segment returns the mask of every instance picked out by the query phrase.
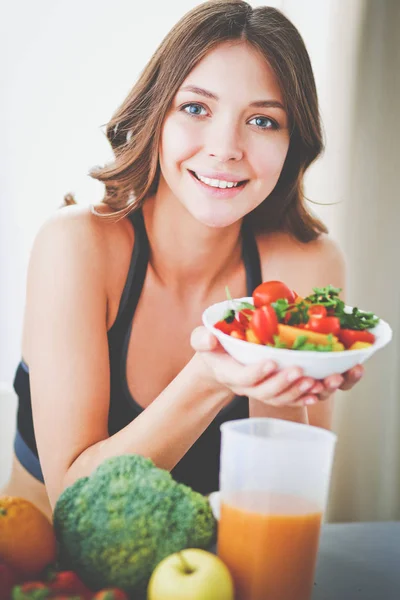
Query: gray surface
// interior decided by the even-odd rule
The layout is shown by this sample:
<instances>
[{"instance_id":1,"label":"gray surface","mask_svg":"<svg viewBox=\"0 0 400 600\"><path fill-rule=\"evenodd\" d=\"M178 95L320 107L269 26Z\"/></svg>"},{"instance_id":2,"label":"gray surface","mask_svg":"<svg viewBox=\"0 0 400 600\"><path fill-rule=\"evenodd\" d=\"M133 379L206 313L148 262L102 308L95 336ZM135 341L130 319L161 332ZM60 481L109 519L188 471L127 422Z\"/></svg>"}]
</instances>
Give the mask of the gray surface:
<instances>
[{"instance_id":1,"label":"gray surface","mask_svg":"<svg viewBox=\"0 0 400 600\"><path fill-rule=\"evenodd\" d=\"M380 522L374 523L329 524L323 526L313 595L311 600L400 600L400 522Z\"/></svg>"},{"instance_id":2,"label":"gray surface","mask_svg":"<svg viewBox=\"0 0 400 600\"><path fill-rule=\"evenodd\" d=\"M368 523L324 524L322 529L316 573L312 600L400 600L400 522L377 522ZM211 551L217 551L214 546Z\"/></svg>"}]
</instances>

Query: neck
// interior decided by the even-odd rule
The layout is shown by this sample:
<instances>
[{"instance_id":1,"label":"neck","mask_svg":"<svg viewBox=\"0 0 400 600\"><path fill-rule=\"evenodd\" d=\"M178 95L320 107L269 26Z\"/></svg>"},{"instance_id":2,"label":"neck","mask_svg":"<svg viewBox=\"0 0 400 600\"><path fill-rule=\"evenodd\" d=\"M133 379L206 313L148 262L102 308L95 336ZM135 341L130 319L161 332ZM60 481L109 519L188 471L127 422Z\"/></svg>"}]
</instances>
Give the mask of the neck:
<instances>
[{"instance_id":1,"label":"neck","mask_svg":"<svg viewBox=\"0 0 400 600\"><path fill-rule=\"evenodd\" d=\"M189 293L205 298L218 285L224 285L242 263L242 247L240 231L241 221L223 229L212 228L200 223L176 200L165 202L156 196L145 201L143 211L150 248L150 260L149 265L160 284L182 297Z\"/></svg>"}]
</instances>

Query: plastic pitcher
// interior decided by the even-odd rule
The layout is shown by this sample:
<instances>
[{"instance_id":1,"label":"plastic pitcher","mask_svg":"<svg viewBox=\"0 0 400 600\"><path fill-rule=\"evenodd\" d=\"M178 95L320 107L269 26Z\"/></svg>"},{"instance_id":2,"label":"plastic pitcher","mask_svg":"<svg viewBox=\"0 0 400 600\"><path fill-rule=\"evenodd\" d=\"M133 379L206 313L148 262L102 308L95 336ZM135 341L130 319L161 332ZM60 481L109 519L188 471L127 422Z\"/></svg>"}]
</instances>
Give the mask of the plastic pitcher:
<instances>
[{"instance_id":1,"label":"plastic pitcher","mask_svg":"<svg viewBox=\"0 0 400 600\"><path fill-rule=\"evenodd\" d=\"M229 568L235 583L235 600L311 600L321 525L327 501L337 435L324 429L283 420L266 418L251 418L227 422L221 425L220 502L220 516L217 547L219 556Z\"/></svg>"}]
</instances>

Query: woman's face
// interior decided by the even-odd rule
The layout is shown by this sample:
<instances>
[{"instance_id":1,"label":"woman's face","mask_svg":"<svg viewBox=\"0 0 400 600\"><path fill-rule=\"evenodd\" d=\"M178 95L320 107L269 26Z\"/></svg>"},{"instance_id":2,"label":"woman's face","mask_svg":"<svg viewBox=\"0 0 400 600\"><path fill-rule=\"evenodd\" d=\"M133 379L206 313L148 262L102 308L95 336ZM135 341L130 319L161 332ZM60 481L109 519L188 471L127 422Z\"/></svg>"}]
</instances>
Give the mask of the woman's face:
<instances>
[{"instance_id":1,"label":"woman's face","mask_svg":"<svg viewBox=\"0 0 400 600\"><path fill-rule=\"evenodd\" d=\"M254 49L245 43L236 44L224 43L206 55L191 72L179 89L163 124L159 154L161 168L160 189L176 197L197 220L210 227L225 227L237 221L258 206L268 196L275 186L281 172L289 146L288 118L283 105L282 94L272 69Z\"/></svg>"}]
</instances>

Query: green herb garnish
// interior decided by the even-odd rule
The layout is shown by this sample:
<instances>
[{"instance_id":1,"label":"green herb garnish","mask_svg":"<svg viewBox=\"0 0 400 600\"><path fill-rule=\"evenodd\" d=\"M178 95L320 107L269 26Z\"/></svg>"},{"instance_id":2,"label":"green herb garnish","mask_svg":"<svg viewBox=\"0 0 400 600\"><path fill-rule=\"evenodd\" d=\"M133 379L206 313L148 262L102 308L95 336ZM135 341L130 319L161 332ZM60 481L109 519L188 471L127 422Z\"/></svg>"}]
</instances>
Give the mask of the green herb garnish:
<instances>
[{"instance_id":1,"label":"green herb garnish","mask_svg":"<svg viewBox=\"0 0 400 600\"><path fill-rule=\"evenodd\" d=\"M378 324L380 319L373 314L375 313L361 311L356 307L354 307L351 313L344 313L338 314L340 321L341 328L345 329L362 330L369 329L374 327Z\"/></svg>"},{"instance_id":2,"label":"green herb garnish","mask_svg":"<svg viewBox=\"0 0 400 600\"><path fill-rule=\"evenodd\" d=\"M275 343L270 345L276 348L287 349L287 345L286 343L281 341L279 336L277 335L275 335L273 336L274 342Z\"/></svg>"},{"instance_id":3,"label":"green herb garnish","mask_svg":"<svg viewBox=\"0 0 400 600\"><path fill-rule=\"evenodd\" d=\"M336 310L341 313L342 313L345 305L343 301L339 298L339 294L342 290L331 285L320 288L313 288L314 293L306 297L305 300L310 302L312 304L317 304L325 306L327 308L331 308Z\"/></svg>"},{"instance_id":4,"label":"green herb garnish","mask_svg":"<svg viewBox=\"0 0 400 600\"><path fill-rule=\"evenodd\" d=\"M233 300L229 290L228 286L225 286L226 295L228 300L232 303L235 308L235 310L239 311L244 309L248 309L255 310L255 306L254 305L247 302L237 301L238 300Z\"/></svg>"},{"instance_id":5,"label":"green herb garnish","mask_svg":"<svg viewBox=\"0 0 400 600\"><path fill-rule=\"evenodd\" d=\"M333 343L334 343L332 334L328 335L329 344L326 345L309 343L307 341L307 335L301 335L297 336L293 344L292 349L300 351L311 351L328 352L333 351Z\"/></svg>"}]
</instances>

